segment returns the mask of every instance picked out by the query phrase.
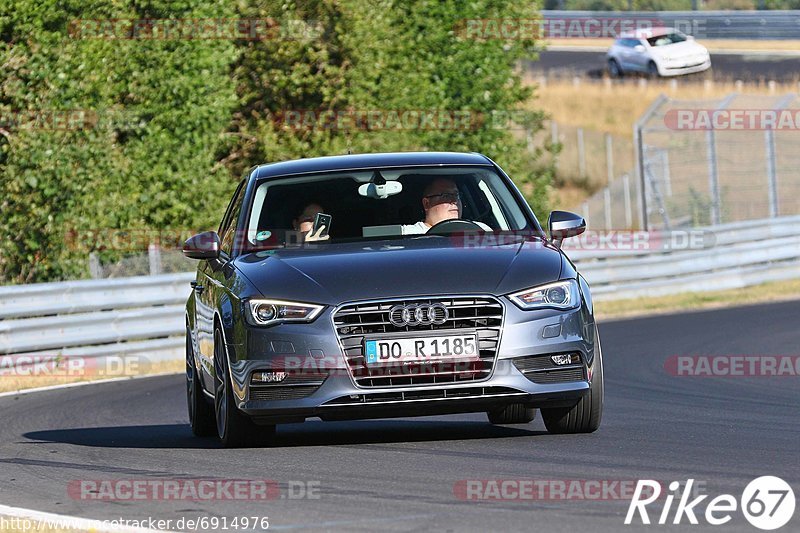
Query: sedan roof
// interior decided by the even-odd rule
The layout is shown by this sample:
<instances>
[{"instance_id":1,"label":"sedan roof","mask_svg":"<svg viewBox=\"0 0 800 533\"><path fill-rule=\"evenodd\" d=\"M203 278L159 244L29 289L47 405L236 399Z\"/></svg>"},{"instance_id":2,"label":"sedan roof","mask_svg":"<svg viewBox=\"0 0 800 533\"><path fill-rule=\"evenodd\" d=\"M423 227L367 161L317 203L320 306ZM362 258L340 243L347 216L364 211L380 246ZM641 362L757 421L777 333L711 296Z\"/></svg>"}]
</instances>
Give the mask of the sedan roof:
<instances>
[{"instance_id":1,"label":"sedan roof","mask_svg":"<svg viewBox=\"0 0 800 533\"><path fill-rule=\"evenodd\" d=\"M413 166L443 166L466 165L492 166L491 160L479 153L443 152L398 152L396 153L377 153L344 155L310 158L260 165L251 172L251 178L257 179L280 176L330 171Z\"/></svg>"}]
</instances>

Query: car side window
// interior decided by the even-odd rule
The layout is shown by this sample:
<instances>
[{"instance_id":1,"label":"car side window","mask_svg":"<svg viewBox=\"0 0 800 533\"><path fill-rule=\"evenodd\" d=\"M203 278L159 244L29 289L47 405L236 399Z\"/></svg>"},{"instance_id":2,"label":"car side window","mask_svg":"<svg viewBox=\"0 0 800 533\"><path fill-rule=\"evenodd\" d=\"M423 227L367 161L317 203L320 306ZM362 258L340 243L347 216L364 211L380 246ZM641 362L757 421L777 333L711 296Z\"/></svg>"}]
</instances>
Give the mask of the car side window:
<instances>
[{"instance_id":1,"label":"car side window","mask_svg":"<svg viewBox=\"0 0 800 533\"><path fill-rule=\"evenodd\" d=\"M220 228L221 250L231 256L233 246L235 239L237 222L241 211L245 188L243 180L240 184L229 206Z\"/></svg>"}]
</instances>

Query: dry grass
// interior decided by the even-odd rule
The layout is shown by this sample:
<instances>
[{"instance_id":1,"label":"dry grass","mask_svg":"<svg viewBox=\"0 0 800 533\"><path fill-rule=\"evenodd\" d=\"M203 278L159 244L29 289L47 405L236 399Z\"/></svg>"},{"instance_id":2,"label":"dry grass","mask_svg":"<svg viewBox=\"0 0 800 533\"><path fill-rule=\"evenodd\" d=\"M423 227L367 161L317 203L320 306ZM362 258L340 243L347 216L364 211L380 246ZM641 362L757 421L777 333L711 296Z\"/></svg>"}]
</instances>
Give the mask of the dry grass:
<instances>
[{"instance_id":1,"label":"dry grass","mask_svg":"<svg viewBox=\"0 0 800 533\"><path fill-rule=\"evenodd\" d=\"M542 85L539 79L528 77L529 83L537 83L536 98L530 102L529 107L545 110L559 125L568 125L629 138L633 137L633 126L660 93L675 99L719 99L733 92L744 94L772 95L798 91L798 84L776 84L774 89L762 84L743 84L739 86L734 82L715 82L707 84L677 79L675 85L668 80L657 80L635 79L620 83L609 80L582 80L577 84L567 81L547 81Z\"/></svg>"},{"instance_id":2,"label":"dry grass","mask_svg":"<svg viewBox=\"0 0 800 533\"><path fill-rule=\"evenodd\" d=\"M36 375L18 375L0 374L0 392L8 392L57 385L100 380L118 377L131 378L135 376L184 372L186 363L182 360L166 361L139 365L135 368L126 369L123 377L117 373L99 373L88 375L59 375L50 375L46 374Z\"/></svg>"},{"instance_id":3,"label":"dry grass","mask_svg":"<svg viewBox=\"0 0 800 533\"><path fill-rule=\"evenodd\" d=\"M598 319L602 320L672 313L682 311L688 311L783 301L800 300L800 279L787 281L773 282L737 289L692 293L684 293L661 297L595 302L595 313Z\"/></svg>"},{"instance_id":4,"label":"dry grass","mask_svg":"<svg viewBox=\"0 0 800 533\"><path fill-rule=\"evenodd\" d=\"M535 98L529 102L530 108L543 109L558 125L559 140L562 144L562 151L558 159L558 174L561 184L552 196L557 206L574 210L597 190L605 186L607 177L604 135L609 132L614 138L614 175L618 177L633 168L633 126L660 93L679 100L718 100L733 92L756 95L773 96L798 91L798 84L777 84L772 87L762 84L738 84L734 82L717 82L703 83L698 81L633 79L622 82L583 79L576 83L564 80L548 80L543 83L537 78L528 77L528 81L537 85ZM585 161L585 175L580 175L577 135L578 127L584 129ZM537 143L551 136L549 131L538 134Z\"/></svg>"},{"instance_id":5,"label":"dry grass","mask_svg":"<svg viewBox=\"0 0 800 533\"><path fill-rule=\"evenodd\" d=\"M698 42L707 48L710 52L732 50L780 51L790 51L800 53L800 40L775 40L771 41L749 40L721 39L699 39ZM613 39L593 38L589 39L577 38L552 39L547 42L547 46L601 47L608 48L613 43Z\"/></svg>"},{"instance_id":6,"label":"dry grass","mask_svg":"<svg viewBox=\"0 0 800 533\"><path fill-rule=\"evenodd\" d=\"M587 197L587 190L570 183L566 183L561 186L554 189L552 196L553 205L560 206L568 206L572 207L577 206Z\"/></svg>"}]
</instances>

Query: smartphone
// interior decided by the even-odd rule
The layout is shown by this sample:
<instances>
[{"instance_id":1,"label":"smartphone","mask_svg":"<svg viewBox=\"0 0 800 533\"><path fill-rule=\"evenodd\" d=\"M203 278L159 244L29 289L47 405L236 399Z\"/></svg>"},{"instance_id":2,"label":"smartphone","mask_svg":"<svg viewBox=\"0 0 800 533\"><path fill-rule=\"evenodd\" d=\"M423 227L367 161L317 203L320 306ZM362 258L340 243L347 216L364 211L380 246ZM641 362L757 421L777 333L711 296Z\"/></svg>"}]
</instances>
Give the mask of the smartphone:
<instances>
[{"instance_id":1,"label":"smartphone","mask_svg":"<svg viewBox=\"0 0 800 533\"><path fill-rule=\"evenodd\" d=\"M329 234L330 227L332 219L332 215L321 213L316 213L312 229L310 235L316 235L320 227L324 225L324 229L322 233L318 236L323 237Z\"/></svg>"}]
</instances>

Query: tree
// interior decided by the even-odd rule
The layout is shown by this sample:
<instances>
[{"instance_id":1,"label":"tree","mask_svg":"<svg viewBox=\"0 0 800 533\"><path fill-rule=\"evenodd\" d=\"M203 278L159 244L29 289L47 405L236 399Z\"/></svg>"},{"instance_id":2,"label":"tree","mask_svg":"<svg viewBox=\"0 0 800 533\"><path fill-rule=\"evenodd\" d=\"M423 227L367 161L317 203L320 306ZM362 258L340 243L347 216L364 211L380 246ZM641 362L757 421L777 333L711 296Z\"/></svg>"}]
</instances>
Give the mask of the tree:
<instances>
[{"instance_id":1,"label":"tree","mask_svg":"<svg viewBox=\"0 0 800 533\"><path fill-rule=\"evenodd\" d=\"M25 282L86 276L88 251L109 248L108 239L117 237L119 232L138 233L165 227L206 227L213 224L224 202L219 193L231 187L227 171L213 159L235 100L229 66L236 54L232 42L223 40L125 39L124 28L95 24L86 19L108 20L178 19L226 16L225 2L186 2L176 10L171 2L131 2L127 4L87 6L79 2L17 0L0 23L2 79L0 107L8 116L24 118L6 132L0 163L0 197L2 201L0 256L0 279L6 282ZM87 120L61 129L43 128L36 119L76 109Z\"/></svg>"},{"instance_id":2,"label":"tree","mask_svg":"<svg viewBox=\"0 0 800 533\"><path fill-rule=\"evenodd\" d=\"M12 4L0 21L0 128L5 116L9 124L0 133L0 283L14 283L85 277L89 252L100 251L107 260L122 255L129 239L141 247L160 229L214 228L236 182L251 165L293 158L366 151L453 150L483 151L511 173L537 211L544 210L553 173L541 151L526 152L524 127L533 134L542 127L544 113L518 111L533 93L521 83L519 60L534 56L535 34L498 32L498 20L518 29L535 21L535 6L506 0L474 0L467 4L453 0L331 0L267 2L129 0L114 3L44 0L9 0ZM192 20L259 24L257 33L236 33L217 39L193 39ZM439 117L468 116L467 128L439 122L433 127L360 120L374 110L386 118L432 114ZM70 127L41 128L41 118L49 113L69 118ZM344 117L344 122L322 120L323 116ZM170 30L169 20L183 22Z\"/></svg>"}]
</instances>

